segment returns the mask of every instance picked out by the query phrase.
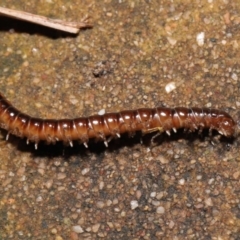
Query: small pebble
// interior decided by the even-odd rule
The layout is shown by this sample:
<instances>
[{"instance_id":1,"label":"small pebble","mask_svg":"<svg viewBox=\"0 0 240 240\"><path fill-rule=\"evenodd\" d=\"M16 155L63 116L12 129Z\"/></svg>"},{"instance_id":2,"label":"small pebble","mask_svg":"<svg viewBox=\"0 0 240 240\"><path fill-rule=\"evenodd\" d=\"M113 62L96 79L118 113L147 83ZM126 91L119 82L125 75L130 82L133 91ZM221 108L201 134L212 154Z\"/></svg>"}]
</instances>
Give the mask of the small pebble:
<instances>
[{"instance_id":1,"label":"small pebble","mask_svg":"<svg viewBox=\"0 0 240 240\"><path fill-rule=\"evenodd\" d=\"M50 189L52 187L53 181L54 180L50 179L46 182L45 182L44 186L45 185L47 189Z\"/></svg>"},{"instance_id":2,"label":"small pebble","mask_svg":"<svg viewBox=\"0 0 240 240\"><path fill-rule=\"evenodd\" d=\"M97 224L96 224L92 226L92 230L94 233L98 232L100 225L98 222Z\"/></svg>"},{"instance_id":3,"label":"small pebble","mask_svg":"<svg viewBox=\"0 0 240 240\"><path fill-rule=\"evenodd\" d=\"M132 210L136 209L139 205L138 206L138 201L134 200L133 199L130 203L131 207Z\"/></svg>"},{"instance_id":4,"label":"small pebble","mask_svg":"<svg viewBox=\"0 0 240 240\"><path fill-rule=\"evenodd\" d=\"M203 46L204 45L205 33L203 32L201 32L197 34L196 39L197 42L199 46Z\"/></svg>"},{"instance_id":5,"label":"small pebble","mask_svg":"<svg viewBox=\"0 0 240 240\"><path fill-rule=\"evenodd\" d=\"M205 204L208 206L213 206L213 203L211 198L207 198L205 201Z\"/></svg>"},{"instance_id":6,"label":"small pebble","mask_svg":"<svg viewBox=\"0 0 240 240\"><path fill-rule=\"evenodd\" d=\"M165 212L165 208L161 206L159 206L156 211L158 214L164 214Z\"/></svg>"},{"instance_id":7,"label":"small pebble","mask_svg":"<svg viewBox=\"0 0 240 240\"><path fill-rule=\"evenodd\" d=\"M233 177L234 179L238 179L240 175L240 171L237 171L233 173Z\"/></svg>"},{"instance_id":8,"label":"small pebble","mask_svg":"<svg viewBox=\"0 0 240 240\"><path fill-rule=\"evenodd\" d=\"M164 192L162 191L156 195L156 199L160 200L164 195Z\"/></svg>"},{"instance_id":9,"label":"small pebble","mask_svg":"<svg viewBox=\"0 0 240 240\"><path fill-rule=\"evenodd\" d=\"M176 89L176 83L174 82L170 82L165 86L165 90L168 94L169 93Z\"/></svg>"},{"instance_id":10,"label":"small pebble","mask_svg":"<svg viewBox=\"0 0 240 240\"><path fill-rule=\"evenodd\" d=\"M102 180L99 184L99 189L102 190L104 186L104 182Z\"/></svg>"},{"instance_id":11,"label":"small pebble","mask_svg":"<svg viewBox=\"0 0 240 240\"><path fill-rule=\"evenodd\" d=\"M115 213L116 212L120 212L120 209L118 208L114 208Z\"/></svg>"},{"instance_id":12,"label":"small pebble","mask_svg":"<svg viewBox=\"0 0 240 240\"><path fill-rule=\"evenodd\" d=\"M151 192L150 197L154 198L155 196L156 198L156 192Z\"/></svg>"},{"instance_id":13,"label":"small pebble","mask_svg":"<svg viewBox=\"0 0 240 240\"><path fill-rule=\"evenodd\" d=\"M36 199L36 202L41 202L43 200L42 196L38 196Z\"/></svg>"},{"instance_id":14,"label":"small pebble","mask_svg":"<svg viewBox=\"0 0 240 240\"><path fill-rule=\"evenodd\" d=\"M96 204L97 207L99 208L103 208L105 205L103 201L98 201Z\"/></svg>"},{"instance_id":15,"label":"small pebble","mask_svg":"<svg viewBox=\"0 0 240 240\"><path fill-rule=\"evenodd\" d=\"M202 175L197 175L197 180L201 180L202 179Z\"/></svg>"},{"instance_id":16,"label":"small pebble","mask_svg":"<svg viewBox=\"0 0 240 240\"><path fill-rule=\"evenodd\" d=\"M90 168L84 168L81 173L83 174L81 175L83 175L87 174L90 170Z\"/></svg>"},{"instance_id":17,"label":"small pebble","mask_svg":"<svg viewBox=\"0 0 240 240\"><path fill-rule=\"evenodd\" d=\"M172 221L170 221L169 223L169 227L171 230L174 226L176 224Z\"/></svg>"},{"instance_id":18,"label":"small pebble","mask_svg":"<svg viewBox=\"0 0 240 240\"><path fill-rule=\"evenodd\" d=\"M181 185L184 185L185 183L185 179L181 179L177 182Z\"/></svg>"},{"instance_id":19,"label":"small pebble","mask_svg":"<svg viewBox=\"0 0 240 240\"><path fill-rule=\"evenodd\" d=\"M55 234L53 235L57 234L57 230L58 229L54 228L51 230L51 234Z\"/></svg>"},{"instance_id":20,"label":"small pebble","mask_svg":"<svg viewBox=\"0 0 240 240\"><path fill-rule=\"evenodd\" d=\"M160 201L152 201L152 205L157 206L161 205L160 204Z\"/></svg>"},{"instance_id":21,"label":"small pebble","mask_svg":"<svg viewBox=\"0 0 240 240\"><path fill-rule=\"evenodd\" d=\"M136 198L139 199L140 199L141 195L142 197L142 192L139 190L137 190L136 193Z\"/></svg>"},{"instance_id":22,"label":"small pebble","mask_svg":"<svg viewBox=\"0 0 240 240\"><path fill-rule=\"evenodd\" d=\"M107 224L109 227L109 228L113 229L114 226L112 222L107 222Z\"/></svg>"},{"instance_id":23,"label":"small pebble","mask_svg":"<svg viewBox=\"0 0 240 240\"><path fill-rule=\"evenodd\" d=\"M56 240L63 240L63 238L61 236L57 235L55 239Z\"/></svg>"},{"instance_id":24,"label":"small pebble","mask_svg":"<svg viewBox=\"0 0 240 240\"><path fill-rule=\"evenodd\" d=\"M57 175L57 179L60 180L65 179L66 178L66 174L64 173L60 173Z\"/></svg>"},{"instance_id":25,"label":"small pebble","mask_svg":"<svg viewBox=\"0 0 240 240\"><path fill-rule=\"evenodd\" d=\"M212 178L208 181L209 186L210 185L214 182L214 180L216 179Z\"/></svg>"},{"instance_id":26,"label":"small pebble","mask_svg":"<svg viewBox=\"0 0 240 240\"><path fill-rule=\"evenodd\" d=\"M167 37L168 42L172 45L175 45L177 42L177 40L171 37Z\"/></svg>"},{"instance_id":27,"label":"small pebble","mask_svg":"<svg viewBox=\"0 0 240 240\"><path fill-rule=\"evenodd\" d=\"M80 225L76 225L72 227L72 230L77 233L83 233L84 231Z\"/></svg>"},{"instance_id":28,"label":"small pebble","mask_svg":"<svg viewBox=\"0 0 240 240\"><path fill-rule=\"evenodd\" d=\"M98 115L104 115L106 111L104 110L106 109L101 109L98 113Z\"/></svg>"},{"instance_id":29,"label":"small pebble","mask_svg":"<svg viewBox=\"0 0 240 240\"><path fill-rule=\"evenodd\" d=\"M238 77L236 73L232 73L231 78L236 81L238 80Z\"/></svg>"}]
</instances>

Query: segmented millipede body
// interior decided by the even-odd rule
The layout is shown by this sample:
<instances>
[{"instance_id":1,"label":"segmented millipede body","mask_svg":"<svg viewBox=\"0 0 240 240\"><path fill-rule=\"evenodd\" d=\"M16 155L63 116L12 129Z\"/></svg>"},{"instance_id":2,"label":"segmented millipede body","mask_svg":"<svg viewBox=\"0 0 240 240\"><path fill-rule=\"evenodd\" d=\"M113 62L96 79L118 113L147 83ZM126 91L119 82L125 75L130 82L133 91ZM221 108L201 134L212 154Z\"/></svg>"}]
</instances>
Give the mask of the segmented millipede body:
<instances>
[{"instance_id":1,"label":"segmented millipede body","mask_svg":"<svg viewBox=\"0 0 240 240\"><path fill-rule=\"evenodd\" d=\"M93 115L89 117L83 117L71 119L47 119L35 118L23 113L16 108L0 94L0 127L8 130L7 138L11 134L21 137L26 137L27 143L30 141L35 143L35 148L37 148L39 141L45 141L48 143L54 143L58 141L68 142L73 147L73 141L78 140L86 146L90 138L101 139L106 145L113 137L121 137L119 135L127 132L132 133L139 131L146 133L157 131L163 132L165 131L169 134L172 129L175 133L178 129L183 128L192 131L205 128L214 129L226 137L231 137L235 135L236 131L236 124L231 116L227 113L221 110L206 108L186 108L182 107L172 108L159 107L155 108L142 108L134 110L127 110L111 113L107 113L103 115Z\"/></svg>"}]
</instances>

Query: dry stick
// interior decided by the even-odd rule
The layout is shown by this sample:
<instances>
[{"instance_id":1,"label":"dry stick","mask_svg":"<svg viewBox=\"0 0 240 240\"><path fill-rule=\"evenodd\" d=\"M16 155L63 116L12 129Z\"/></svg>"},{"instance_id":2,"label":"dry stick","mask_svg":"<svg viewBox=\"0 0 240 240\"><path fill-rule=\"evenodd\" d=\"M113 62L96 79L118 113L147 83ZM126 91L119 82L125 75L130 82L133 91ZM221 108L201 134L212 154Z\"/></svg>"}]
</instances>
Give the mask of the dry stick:
<instances>
[{"instance_id":1,"label":"dry stick","mask_svg":"<svg viewBox=\"0 0 240 240\"><path fill-rule=\"evenodd\" d=\"M76 34L79 32L80 28L91 27L91 24L88 24L86 20L87 20L87 17L83 19L82 18L82 22L68 22L58 19L51 19L46 17L25 12L6 8L0 7L0 14L23 20L37 24L41 25L60 30L71 33Z\"/></svg>"}]
</instances>

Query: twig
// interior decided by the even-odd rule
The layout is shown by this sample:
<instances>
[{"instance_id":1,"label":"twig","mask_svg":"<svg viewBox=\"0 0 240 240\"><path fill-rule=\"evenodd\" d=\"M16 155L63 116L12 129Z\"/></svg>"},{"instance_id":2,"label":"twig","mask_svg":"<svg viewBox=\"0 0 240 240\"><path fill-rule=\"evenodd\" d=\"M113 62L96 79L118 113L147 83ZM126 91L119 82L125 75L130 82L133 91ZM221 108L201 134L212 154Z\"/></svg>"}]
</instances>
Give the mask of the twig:
<instances>
[{"instance_id":1,"label":"twig","mask_svg":"<svg viewBox=\"0 0 240 240\"><path fill-rule=\"evenodd\" d=\"M79 22L68 22L58 19L53 19L38 15L36 15L26 12L0 7L0 14L23 20L37 24L56 29L71 33L77 34L81 28L91 27L91 24L87 23L87 17L81 20L83 21Z\"/></svg>"}]
</instances>

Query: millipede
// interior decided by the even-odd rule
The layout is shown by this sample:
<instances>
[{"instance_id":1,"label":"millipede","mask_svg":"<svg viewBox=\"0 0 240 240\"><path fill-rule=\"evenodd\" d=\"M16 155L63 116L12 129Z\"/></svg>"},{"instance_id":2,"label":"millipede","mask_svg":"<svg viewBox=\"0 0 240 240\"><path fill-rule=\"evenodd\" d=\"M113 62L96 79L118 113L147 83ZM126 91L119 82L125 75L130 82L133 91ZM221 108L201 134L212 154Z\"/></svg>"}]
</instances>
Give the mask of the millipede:
<instances>
[{"instance_id":1,"label":"millipede","mask_svg":"<svg viewBox=\"0 0 240 240\"><path fill-rule=\"evenodd\" d=\"M230 115L224 111L210 108L199 108L195 107L191 108L180 107L172 108L161 107L151 108L141 108L134 110L126 110L118 112L107 113L102 115L93 115L88 117L84 117L69 119L45 119L32 117L22 112L16 108L0 93L0 127L7 131L6 139L8 139L10 134L27 139L27 145L30 141L35 143L35 149L37 149L39 141L43 141L54 144L58 141L63 141L73 147L73 141L79 141L87 148L89 139L102 140L107 147L109 141L113 138L119 137L124 133L132 133L140 131L144 134L154 132L166 132L169 136L171 131L175 132L182 128L190 131L201 130L205 128L212 130L216 130L222 135L230 138L236 136L236 123Z\"/></svg>"}]
</instances>

